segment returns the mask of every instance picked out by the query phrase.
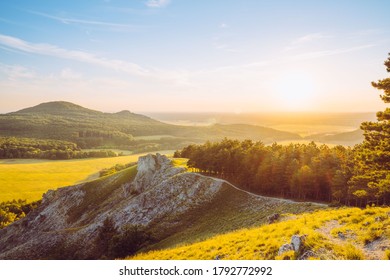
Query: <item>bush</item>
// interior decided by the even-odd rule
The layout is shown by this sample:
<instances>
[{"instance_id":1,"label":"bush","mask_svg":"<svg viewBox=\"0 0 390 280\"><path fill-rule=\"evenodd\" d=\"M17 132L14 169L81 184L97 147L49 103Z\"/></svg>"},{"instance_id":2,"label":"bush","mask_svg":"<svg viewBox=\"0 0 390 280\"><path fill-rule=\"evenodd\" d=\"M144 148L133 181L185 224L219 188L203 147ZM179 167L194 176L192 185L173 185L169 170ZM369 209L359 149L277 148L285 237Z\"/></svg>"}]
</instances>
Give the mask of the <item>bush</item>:
<instances>
[{"instance_id":1,"label":"bush","mask_svg":"<svg viewBox=\"0 0 390 280\"><path fill-rule=\"evenodd\" d=\"M104 221L102 225L98 230L98 235L95 241L95 247L94 258L101 259L108 259L123 258L127 256L135 254L139 249L148 244L148 242L152 240L151 234L147 232L143 226L135 225L125 225L121 232L118 230L113 221L109 216Z\"/></svg>"},{"instance_id":2,"label":"bush","mask_svg":"<svg viewBox=\"0 0 390 280\"><path fill-rule=\"evenodd\" d=\"M134 255L137 251L147 244L152 239L150 234L146 230L143 226L135 225L126 225L122 233L115 236L112 241L111 248L111 254L116 258L123 258L130 255Z\"/></svg>"}]
</instances>

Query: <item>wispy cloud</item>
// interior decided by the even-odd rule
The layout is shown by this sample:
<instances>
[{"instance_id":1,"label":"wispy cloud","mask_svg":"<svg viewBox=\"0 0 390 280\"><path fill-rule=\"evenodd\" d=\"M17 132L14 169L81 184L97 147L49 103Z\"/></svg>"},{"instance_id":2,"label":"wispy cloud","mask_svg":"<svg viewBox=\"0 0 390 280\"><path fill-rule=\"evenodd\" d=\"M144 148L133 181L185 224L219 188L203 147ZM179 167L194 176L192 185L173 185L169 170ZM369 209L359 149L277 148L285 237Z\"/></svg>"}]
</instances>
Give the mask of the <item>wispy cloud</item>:
<instances>
[{"instance_id":1,"label":"wispy cloud","mask_svg":"<svg viewBox=\"0 0 390 280\"><path fill-rule=\"evenodd\" d=\"M73 80L77 80L81 78L82 76L82 74L75 71L69 68L65 68L61 70L60 76L62 79Z\"/></svg>"},{"instance_id":2,"label":"wispy cloud","mask_svg":"<svg viewBox=\"0 0 390 280\"><path fill-rule=\"evenodd\" d=\"M308 42L315 40L326 38L329 38L330 36L322 34L323 33L311 33L313 34L308 34L304 36L298 38L291 43L296 45Z\"/></svg>"},{"instance_id":3,"label":"wispy cloud","mask_svg":"<svg viewBox=\"0 0 390 280\"><path fill-rule=\"evenodd\" d=\"M376 44L365 44L367 45L363 45L347 48L342 48L330 50L326 50L310 52L300 54L289 57L293 60L302 60L320 58L320 57L336 55L340 54L353 52L365 49L371 48L376 46Z\"/></svg>"},{"instance_id":4,"label":"wispy cloud","mask_svg":"<svg viewBox=\"0 0 390 280\"><path fill-rule=\"evenodd\" d=\"M6 75L7 79L12 81L22 79L31 79L36 77L35 73L29 69L23 66L19 65L9 65L0 63L0 73L2 73Z\"/></svg>"},{"instance_id":5,"label":"wispy cloud","mask_svg":"<svg viewBox=\"0 0 390 280\"><path fill-rule=\"evenodd\" d=\"M266 72L270 67L278 65L284 65L292 62L315 59L323 57L336 55L359 51L377 46L376 44L365 44L367 45L362 45L346 48L332 49L313 52L309 52L301 53L297 55L283 55L266 60L256 61L248 63L232 65L227 65L219 67L212 69L207 69L199 71L194 74L207 74L219 72L233 72L245 70L258 72Z\"/></svg>"},{"instance_id":6,"label":"wispy cloud","mask_svg":"<svg viewBox=\"0 0 390 280\"><path fill-rule=\"evenodd\" d=\"M0 34L0 45L5 47L24 52L37 54L82 62L91 64L134 75L142 76L146 76L151 75L147 69L143 68L136 64L120 60L109 59L95 55L95 54L82 51L74 50L68 50L54 45L43 43L34 43L28 42L18 38Z\"/></svg>"},{"instance_id":7,"label":"wispy cloud","mask_svg":"<svg viewBox=\"0 0 390 280\"><path fill-rule=\"evenodd\" d=\"M151 8L159 8L169 5L171 2L171 0L149 0L146 2L146 6L150 7Z\"/></svg>"},{"instance_id":8,"label":"wispy cloud","mask_svg":"<svg viewBox=\"0 0 390 280\"><path fill-rule=\"evenodd\" d=\"M107 28L111 30L112 31L137 31L145 27L143 26L135 25L110 22L91 20L73 18L69 17L65 17L55 16L44 13L33 11L28 11L31 13L37 15L54 20L60 22L64 24L75 24L93 26Z\"/></svg>"},{"instance_id":9,"label":"wispy cloud","mask_svg":"<svg viewBox=\"0 0 390 280\"><path fill-rule=\"evenodd\" d=\"M0 22L3 22L9 24L16 24L16 22L8 20L9 19L1 18L0 16Z\"/></svg>"},{"instance_id":10,"label":"wispy cloud","mask_svg":"<svg viewBox=\"0 0 390 280\"><path fill-rule=\"evenodd\" d=\"M228 44L223 41L227 41L222 37L217 36L215 37L214 37L212 41L212 45L215 49L224 51L229 52L239 52L238 50L233 48Z\"/></svg>"},{"instance_id":11,"label":"wispy cloud","mask_svg":"<svg viewBox=\"0 0 390 280\"><path fill-rule=\"evenodd\" d=\"M219 28L224 29L230 27L225 23L221 23L219 26Z\"/></svg>"},{"instance_id":12,"label":"wispy cloud","mask_svg":"<svg viewBox=\"0 0 390 280\"><path fill-rule=\"evenodd\" d=\"M312 33L300 37L292 41L284 50L287 51L295 49L308 43L326 38L330 38L332 36L321 34L323 33Z\"/></svg>"}]
</instances>

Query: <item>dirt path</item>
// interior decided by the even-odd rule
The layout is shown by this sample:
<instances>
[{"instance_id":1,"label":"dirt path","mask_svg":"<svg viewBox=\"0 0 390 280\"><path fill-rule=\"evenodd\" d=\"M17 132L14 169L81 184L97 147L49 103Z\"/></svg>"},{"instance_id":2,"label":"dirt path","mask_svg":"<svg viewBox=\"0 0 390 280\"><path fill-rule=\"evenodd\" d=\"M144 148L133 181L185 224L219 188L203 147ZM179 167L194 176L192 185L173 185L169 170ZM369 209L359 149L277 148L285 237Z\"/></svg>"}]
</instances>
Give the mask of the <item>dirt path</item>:
<instances>
[{"instance_id":1,"label":"dirt path","mask_svg":"<svg viewBox=\"0 0 390 280\"><path fill-rule=\"evenodd\" d=\"M362 251L366 259L371 260L383 260L385 256L385 250L390 248L390 240L383 238L378 239L366 245L364 245L356 239L356 236L352 233L348 234L339 233L337 237L333 236L331 233L332 230L341 226L337 220L332 220L325 223L326 224L319 229L315 230L323 235L332 242L339 245L345 245L351 242L354 246Z\"/></svg>"},{"instance_id":2,"label":"dirt path","mask_svg":"<svg viewBox=\"0 0 390 280\"><path fill-rule=\"evenodd\" d=\"M224 183L231 186L232 187L237 190L248 194L255 197L261 198L265 198L266 196L259 195L243 190L227 181L216 177L212 177L196 173L198 175L205 178L212 178L216 180ZM289 199L285 199L272 197L266 197L277 201L291 203L296 203L298 202ZM311 204L323 207L325 207L328 205L326 204L318 203L314 202L306 201L302 203L311 203Z\"/></svg>"}]
</instances>

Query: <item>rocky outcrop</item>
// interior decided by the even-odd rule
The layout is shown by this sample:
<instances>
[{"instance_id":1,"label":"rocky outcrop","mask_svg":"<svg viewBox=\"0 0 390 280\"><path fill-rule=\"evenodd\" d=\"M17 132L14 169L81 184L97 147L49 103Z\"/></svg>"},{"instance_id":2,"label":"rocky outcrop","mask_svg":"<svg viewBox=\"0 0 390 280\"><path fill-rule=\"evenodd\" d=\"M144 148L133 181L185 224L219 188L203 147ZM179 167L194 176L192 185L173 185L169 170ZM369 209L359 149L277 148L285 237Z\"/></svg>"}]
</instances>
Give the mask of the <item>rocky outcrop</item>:
<instances>
[{"instance_id":1,"label":"rocky outcrop","mask_svg":"<svg viewBox=\"0 0 390 280\"><path fill-rule=\"evenodd\" d=\"M21 220L0 231L0 259L37 259L44 258L61 243L61 240L66 239L67 244L83 244L78 249L79 258L89 258L100 227L106 218L110 217L119 229L129 224L147 226L154 223L168 228L172 223L172 217L182 214L194 207L209 202L219 190L223 182L218 180L193 173L186 173L183 168L174 167L171 162L166 156L149 154L139 159L136 176L133 181L118 184L120 175L111 176L102 183L93 182L49 191L43 196L42 203L37 209Z\"/></svg>"},{"instance_id":2,"label":"rocky outcrop","mask_svg":"<svg viewBox=\"0 0 390 280\"><path fill-rule=\"evenodd\" d=\"M177 168L172 166L170 160L165 156L161 155L157 153L155 156L150 154L139 158L137 169L137 174L133 182L128 187L130 192L142 193L149 188L153 187L166 180L184 171L184 168Z\"/></svg>"}]
</instances>

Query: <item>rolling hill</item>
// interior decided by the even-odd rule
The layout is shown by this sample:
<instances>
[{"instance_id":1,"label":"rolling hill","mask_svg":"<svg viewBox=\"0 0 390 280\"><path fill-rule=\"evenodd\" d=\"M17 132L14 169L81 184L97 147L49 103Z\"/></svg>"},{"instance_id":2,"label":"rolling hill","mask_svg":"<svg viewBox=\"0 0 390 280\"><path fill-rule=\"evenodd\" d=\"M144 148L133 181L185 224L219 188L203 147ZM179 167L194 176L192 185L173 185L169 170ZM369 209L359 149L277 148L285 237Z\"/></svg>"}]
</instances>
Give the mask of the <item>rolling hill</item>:
<instances>
[{"instance_id":1,"label":"rolling hill","mask_svg":"<svg viewBox=\"0 0 390 280\"><path fill-rule=\"evenodd\" d=\"M47 139L65 140L74 142L83 147L92 147L102 145L123 145L130 144L132 140L132 135L145 135L152 134L156 131L165 131L169 126L145 116L123 111L115 114L105 113L88 109L68 102L59 101L53 102L43 103L33 107L20 110L16 112L0 115L0 136L6 136L29 137Z\"/></svg>"},{"instance_id":2,"label":"rolling hill","mask_svg":"<svg viewBox=\"0 0 390 280\"><path fill-rule=\"evenodd\" d=\"M78 144L81 148L104 147L128 147L142 152L140 148L156 150L165 149L176 149L192 143L199 143L209 140L219 140L225 137L243 139L251 139L268 143L279 141L302 139L297 134L254 125L233 124L225 125L217 124L204 127L194 127L173 125L163 123L143 115L132 113L128 111L121 111L117 113L105 113L85 108L69 102L56 101L41 104L14 112L0 115L0 136L28 137L33 138L63 140ZM156 135L164 135L164 137L153 139L141 138Z\"/></svg>"}]
</instances>

